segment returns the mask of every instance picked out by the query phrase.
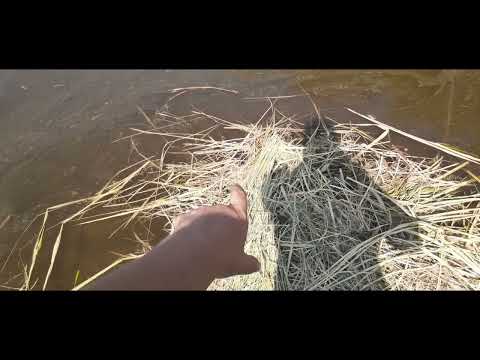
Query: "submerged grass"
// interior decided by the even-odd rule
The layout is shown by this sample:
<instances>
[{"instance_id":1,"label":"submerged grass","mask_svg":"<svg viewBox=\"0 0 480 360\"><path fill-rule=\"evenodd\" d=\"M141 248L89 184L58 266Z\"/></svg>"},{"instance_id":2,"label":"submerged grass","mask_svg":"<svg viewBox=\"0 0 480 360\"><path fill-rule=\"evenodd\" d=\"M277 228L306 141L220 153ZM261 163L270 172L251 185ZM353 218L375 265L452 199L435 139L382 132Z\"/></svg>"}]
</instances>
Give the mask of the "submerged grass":
<instances>
[{"instance_id":1,"label":"submerged grass","mask_svg":"<svg viewBox=\"0 0 480 360\"><path fill-rule=\"evenodd\" d=\"M464 167L468 164L480 162L478 158L414 136L355 112L385 131L375 138L363 130L366 124L350 125L337 123L331 119L313 122L303 136L303 127L293 119L282 114L272 105L256 124L247 125L230 122L202 112L194 112L194 117L212 121L213 125L204 131L195 134L170 131L156 127L154 119L150 121L152 130L132 129L135 136L158 136L169 139L159 158L142 155L142 160L121 171L91 198L47 208L25 278L23 289L30 289L37 256L40 251L51 251L49 270L43 277L43 289L47 288L61 240L63 226L71 221L86 227L89 223L119 217L125 218L121 229L139 221L149 224L160 218L165 219L171 232L175 216L200 206L227 203L229 185L239 183L247 191L249 207L249 231L245 251L261 260L261 269L258 273L215 280L210 289L279 289L283 290L354 289L476 289L480 288L480 198L478 177ZM389 131L394 131L467 161L460 163L449 163L440 158L422 158L409 156L396 150L388 141ZM76 205L82 208L58 224L58 234L52 249L42 249L43 238L48 214L55 210ZM145 240L135 236L145 250L122 257L108 267L75 287L79 289L122 262L140 257L149 247ZM180 163L168 163L165 156L179 147L191 160ZM218 128L238 136L227 139L217 139L210 135Z\"/></svg>"}]
</instances>

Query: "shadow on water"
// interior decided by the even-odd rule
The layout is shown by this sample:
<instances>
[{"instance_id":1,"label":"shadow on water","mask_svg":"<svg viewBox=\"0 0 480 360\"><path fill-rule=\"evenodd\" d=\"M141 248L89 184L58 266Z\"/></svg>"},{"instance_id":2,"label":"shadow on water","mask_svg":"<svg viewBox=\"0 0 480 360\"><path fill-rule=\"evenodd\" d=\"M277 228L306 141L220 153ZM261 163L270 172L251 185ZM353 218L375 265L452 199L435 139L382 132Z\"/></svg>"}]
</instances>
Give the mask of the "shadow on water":
<instances>
[{"instance_id":1,"label":"shadow on water","mask_svg":"<svg viewBox=\"0 0 480 360\"><path fill-rule=\"evenodd\" d=\"M276 290L303 290L315 287L315 278L325 276L333 266L358 245L387 230L401 224L409 223L415 220L382 195L384 208L366 198L365 203L370 202L359 211L370 211L368 224L357 218L346 219L344 214L352 214L348 207L361 205L364 193L358 190L384 192L374 184L373 179L353 160L351 155L338 148L338 140L331 130L333 125L329 124L324 128L317 119L306 122L303 143L305 147L302 163L292 170L282 166L278 167L264 183L263 196L264 205L268 210L275 229L275 239L278 251L277 272L274 285ZM316 289L349 290L380 290L389 289L380 266L378 241L373 246L351 258L343 269L335 273L331 279ZM298 180L298 173L307 170L312 171L322 171L325 183L329 187L338 185L350 176L365 186L352 191L348 196L343 191L337 191L330 197L333 209L328 209L327 204L320 201L314 205L300 193L318 190L319 185L309 181L310 188L306 190ZM390 237L386 239L393 250L409 251L419 240L406 233L399 233L394 240ZM305 165L313 155L324 152L330 152L336 157L325 172L319 169L325 164L313 161ZM293 216L285 216L288 206L278 201L286 195L296 203L296 213L300 215L296 220ZM308 223L326 230L334 229L330 233L326 231L320 239L310 231ZM279 183L279 177L281 185L272 192L272 183ZM314 245L305 247L306 242ZM292 233L295 226L296 234ZM300 269L298 274L294 269Z\"/></svg>"}]
</instances>

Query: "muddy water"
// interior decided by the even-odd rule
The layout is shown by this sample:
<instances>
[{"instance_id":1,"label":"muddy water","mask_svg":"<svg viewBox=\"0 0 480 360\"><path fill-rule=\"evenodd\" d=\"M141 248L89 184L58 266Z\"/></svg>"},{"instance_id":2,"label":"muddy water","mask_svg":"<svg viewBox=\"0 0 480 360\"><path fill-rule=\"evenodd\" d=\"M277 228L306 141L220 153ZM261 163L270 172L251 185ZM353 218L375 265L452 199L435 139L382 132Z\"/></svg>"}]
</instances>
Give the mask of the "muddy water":
<instances>
[{"instance_id":1,"label":"muddy water","mask_svg":"<svg viewBox=\"0 0 480 360\"><path fill-rule=\"evenodd\" d=\"M19 237L34 215L50 205L81 198L99 189L107 179L133 159L129 143L112 141L129 133L129 128L144 126L145 122L135 107L140 106L149 114L162 107L171 96L170 89L197 86L210 86L238 90L239 95L215 91L195 91L171 104L169 111L184 115L196 108L234 121L251 122L258 118L267 106L263 100L247 100L243 98L303 94L303 89L312 95L321 112L342 122L359 121L343 107L348 106L361 112L375 115L380 120L422 137L455 145L475 153L480 153L480 71L456 70L300 70L226 70L216 71L184 70L72 71L2 70L0 76L0 264L3 269L0 282L13 287L22 277L22 264L29 263L35 226ZM135 248L131 232L120 233L110 239L109 235L116 224L94 225L87 230L68 229L60 250L59 261L53 270L50 288L70 288L77 273L79 281L108 264L117 256L111 252L128 253ZM313 111L309 100L305 96L278 100L277 104L283 112L304 117ZM142 144L144 151L153 152L162 147L159 139L150 139ZM50 253L45 253L38 258L39 270L47 269ZM397 139L402 147L409 147L411 152L421 152L427 149ZM159 224L156 235L161 236L162 230ZM191 130L195 131L200 124L194 124Z\"/></svg>"}]
</instances>

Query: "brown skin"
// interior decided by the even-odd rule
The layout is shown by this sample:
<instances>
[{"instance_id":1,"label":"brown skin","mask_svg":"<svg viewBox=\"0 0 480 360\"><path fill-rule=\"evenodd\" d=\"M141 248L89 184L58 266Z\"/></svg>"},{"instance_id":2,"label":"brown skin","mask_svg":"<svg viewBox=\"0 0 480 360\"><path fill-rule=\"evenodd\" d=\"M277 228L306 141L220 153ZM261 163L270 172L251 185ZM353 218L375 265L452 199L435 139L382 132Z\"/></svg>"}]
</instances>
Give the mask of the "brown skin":
<instances>
[{"instance_id":1,"label":"brown skin","mask_svg":"<svg viewBox=\"0 0 480 360\"><path fill-rule=\"evenodd\" d=\"M222 205L201 207L176 218L174 222L174 232L148 253L139 259L125 265L100 279L85 289L90 290L204 290L217 278L223 278L235 275L252 273L258 271L260 267L258 260L254 257L243 253L248 229L247 202L246 194L240 186L236 185L231 189L231 202L229 206Z\"/></svg>"}]
</instances>

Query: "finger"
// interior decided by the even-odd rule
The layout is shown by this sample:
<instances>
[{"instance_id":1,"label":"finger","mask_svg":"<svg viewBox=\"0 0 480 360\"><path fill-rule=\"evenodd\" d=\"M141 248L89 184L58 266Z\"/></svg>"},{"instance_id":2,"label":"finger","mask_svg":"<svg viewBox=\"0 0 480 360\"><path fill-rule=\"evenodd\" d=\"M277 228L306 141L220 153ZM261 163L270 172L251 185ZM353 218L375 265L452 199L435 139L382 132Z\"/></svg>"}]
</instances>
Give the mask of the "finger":
<instances>
[{"instance_id":1,"label":"finger","mask_svg":"<svg viewBox=\"0 0 480 360\"><path fill-rule=\"evenodd\" d=\"M250 274L256 272L260 270L260 264L256 257L250 255L244 254L239 265L238 272L241 274Z\"/></svg>"},{"instance_id":2,"label":"finger","mask_svg":"<svg viewBox=\"0 0 480 360\"><path fill-rule=\"evenodd\" d=\"M247 196L245 192L240 185L236 184L231 188L231 200L230 205L236 212L241 218L246 220L248 219L247 214Z\"/></svg>"}]
</instances>

